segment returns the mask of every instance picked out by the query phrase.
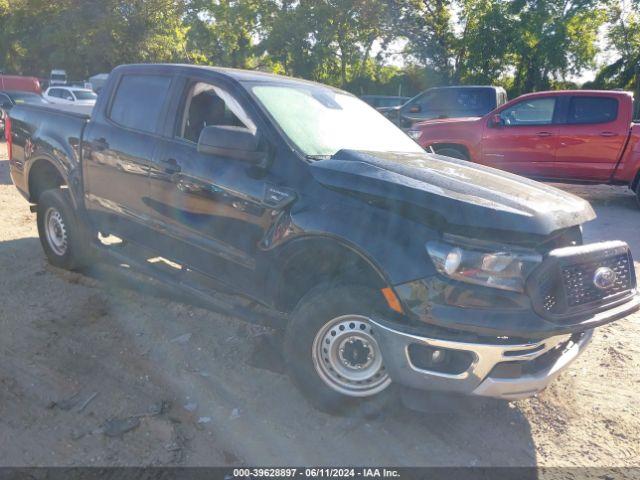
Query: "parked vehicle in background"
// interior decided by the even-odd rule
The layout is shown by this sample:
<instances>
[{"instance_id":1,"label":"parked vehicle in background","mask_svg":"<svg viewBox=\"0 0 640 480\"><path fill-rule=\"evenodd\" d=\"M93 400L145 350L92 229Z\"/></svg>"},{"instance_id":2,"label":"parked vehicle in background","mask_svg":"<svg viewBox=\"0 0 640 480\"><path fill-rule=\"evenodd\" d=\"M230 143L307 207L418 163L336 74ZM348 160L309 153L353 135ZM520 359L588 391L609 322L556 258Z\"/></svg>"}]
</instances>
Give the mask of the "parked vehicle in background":
<instances>
[{"instance_id":1,"label":"parked vehicle in background","mask_svg":"<svg viewBox=\"0 0 640 480\"><path fill-rule=\"evenodd\" d=\"M540 92L521 96L482 118L432 121L416 124L409 133L423 148L431 148L439 154L468 160L534 178L559 181L628 185L635 193L640 203L640 124L633 122L633 98L630 93L619 91L595 91L579 90Z\"/></svg>"},{"instance_id":2,"label":"parked vehicle in background","mask_svg":"<svg viewBox=\"0 0 640 480\"><path fill-rule=\"evenodd\" d=\"M408 136L351 94L311 82L256 72L184 65L132 65L115 68L90 117L26 105L17 106L10 112L10 174L18 190L36 207L39 236L46 256L55 266L72 269L88 264L97 252L215 304L239 316L246 308L223 306L214 290L221 287L261 305L259 318L281 328L284 355L292 378L313 404L327 410L348 410L364 401L382 402L390 398L392 381L408 396L429 389L508 399L528 397L544 388L587 347L595 327L636 312L640 304L629 246L619 241L583 245L581 225L596 216L586 201L551 187L487 167L426 153ZM124 245L109 247L100 240L101 234L125 239ZM149 262L160 257L173 267Z\"/></svg>"},{"instance_id":3,"label":"parked vehicle in background","mask_svg":"<svg viewBox=\"0 0 640 480\"><path fill-rule=\"evenodd\" d=\"M8 91L0 90L0 138L4 138L5 126L5 119L9 111L17 104L47 105L47 103L42 96L30 92L14 91Z\"/></svg>"},{"instance_id":4,"label":"parked vehicle in background","mask_svg":"<svg viewBox=\"0 0 640 480\"><path fill-rule=\"evenodd\" d=\"M36 94L41 94L42 92L41 84L38 78L25 76L3 75L0 74L0 90L23 91L28 92L32 92Z\"/></svg>"},{"instance_id":5,"label":"parked vehicle in background","mask_svg":"<svg viewBox=\"0 0 640 480\"><path fill-rule=\"evenodd\" d=\"M49 87L44 94L44 98L51 103L58 104L63 104L86 105L91 106L95 105L97 98L97 94L90 89L70 87Z\"/></svg>"},{"instance_id":6,"label":"parked vehicle in background","mask_svg":"<svg viewBox=\"0 0 640 480\"><path fill-rule=\"evenodd\" d=\"M89 78L89 82L91 83L93 91L99 94L104 87L108 79L109 75L110 74L104 73L100 74L97 74Z\"/></svg>"},{"instance_id":7,"label":"parked vehicle in background","mask_svg":"<svg viewBox=\"0 0 640 480\"><path fill-rule=\"evenodd\" d=\"M60 85L66 85L68 81L66 71L64 70L52 70L50 73L49 86Z\"/></svg>"},{"instance_id":8,"label":"parked vehicle in background","mask_svg":"<svg viewBox=\"0 0 640 480\"><path fill-rule=\"evenodd\" d=\"M359 97L368 104L377 109L384 109L392 107L397 107L403 105L410 97L398 96L372 95L364 95Z\"/></svg>"},{"instance_id":9,"label":"parked vehicle in background","mask_svg":"<svg viewBox=\"0 0 640 480\"><path fill-rule=\"evenodd\" d=\"M387 117L402 128L407 129L417 122L432 119L471 117L478 117L482 116L507 102L507 94L503 87L489 86L450 86L446 87L433 87L421 93L409 100L395 111L385 111Z\"/></svg>"}]
</instances>

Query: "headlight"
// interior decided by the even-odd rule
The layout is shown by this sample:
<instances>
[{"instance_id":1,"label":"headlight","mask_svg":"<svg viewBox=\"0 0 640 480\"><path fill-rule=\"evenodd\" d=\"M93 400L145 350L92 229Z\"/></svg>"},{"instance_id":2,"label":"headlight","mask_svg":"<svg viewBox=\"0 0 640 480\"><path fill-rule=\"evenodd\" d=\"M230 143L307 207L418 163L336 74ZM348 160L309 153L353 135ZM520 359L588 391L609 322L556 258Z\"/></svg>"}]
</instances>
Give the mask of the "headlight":
<instances>
[{"instance_id":1,"label":"headlight","mask_svg":"<svg viewBox=\"0 0 640 480\"><path fill-rule=\"evenodd\" d=\"M408 130L407 133L413 140L418 141L422 133L420 130Z\"/></svg>"},{"instance_id":2,"label":"headlight","mask_svg":"<svg viewBox=\"0 0 640 480\"><path fill-rule=\"evenodd\" d=\"M534 251L494 244L484 243L473 244L469 239L469 243L457 241L453 242L433 241L427 242L425 246L438 272L450 278L465 282L501 289L523 292L526 279L531 272L542 260L541 255Z\"/></svg>"}]
</instances>

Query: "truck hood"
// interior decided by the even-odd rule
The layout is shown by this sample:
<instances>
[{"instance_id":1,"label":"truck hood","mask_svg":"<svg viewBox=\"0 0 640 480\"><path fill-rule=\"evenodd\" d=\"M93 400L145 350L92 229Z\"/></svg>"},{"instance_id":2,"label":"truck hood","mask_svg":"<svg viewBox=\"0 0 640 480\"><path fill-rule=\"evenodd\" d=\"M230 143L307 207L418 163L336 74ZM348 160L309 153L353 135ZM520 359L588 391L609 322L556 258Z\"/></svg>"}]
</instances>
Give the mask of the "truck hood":
<instances>
[{"instance_id":1,"label":"truck hood","mask_svg":"<svg viewBox=\"0 0 640 480\"><path fill-rule=\"evenodd\" d=\"M588 202L558 189L499 170L464 161L427 153L395 153L342 150L330 158L314 162L310 168L317 181L327 187L359 196L368 200L376 199L386 204L402 205L402 210L406 212L407 207L414 207L419 217L423 211L425 220L434 216L447 223L458 227L502 230L539 235L548 235L556 230L582 224L595 218L595 214Z\"/></svg>"}]
</instances>

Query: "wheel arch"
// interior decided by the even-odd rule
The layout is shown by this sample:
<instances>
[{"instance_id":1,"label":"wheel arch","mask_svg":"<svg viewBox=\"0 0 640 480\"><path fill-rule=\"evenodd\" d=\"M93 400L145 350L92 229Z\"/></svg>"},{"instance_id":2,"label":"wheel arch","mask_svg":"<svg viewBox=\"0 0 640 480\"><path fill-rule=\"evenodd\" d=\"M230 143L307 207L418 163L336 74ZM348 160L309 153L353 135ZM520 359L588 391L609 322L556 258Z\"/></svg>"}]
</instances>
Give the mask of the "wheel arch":
<instances>
[{"instance_id":1,"label":"wheel arch","mask_svg":"<svg viewBox=\"0 0 640 480\"><path fill-rule=\"evenodd\" d=\"M435 152L437 148L449 148L458 150L462 152L466 156L468 160L471 160L471 156L470 149L466 145L462 143L440 142L436 142L429 145Z\"/></svg>"},{"instance_id":2,"label":"wheel arch","mask_svg":"<svg viewBox=\"0 0 640 480\"><path fill-rule=\"evenodd\" d=\"M289 312L293 310L299 301L308 291L325 282L341 282L369 287L378 290L384 289L390 285L383 271L371 258L354 246L344 240L328 236L314 236L295 239L280 247L275 264L280 266L275 272L275 281L272 293L276 308L284 312Z\"/></svg>"},{"instance_id":3,"label":"wheel arch","mask_svg":"<svg viewBox=\"0 0 640 480\"><path fill-rule=\"evenodd\" d=\"M42 193L47 190L67 185L66 176L65 172L57 165L57 163L47 156L39 156L30 160L27 172L27 181L29 197L30 202L37 204Z\"/></svg>"}]
</instances>

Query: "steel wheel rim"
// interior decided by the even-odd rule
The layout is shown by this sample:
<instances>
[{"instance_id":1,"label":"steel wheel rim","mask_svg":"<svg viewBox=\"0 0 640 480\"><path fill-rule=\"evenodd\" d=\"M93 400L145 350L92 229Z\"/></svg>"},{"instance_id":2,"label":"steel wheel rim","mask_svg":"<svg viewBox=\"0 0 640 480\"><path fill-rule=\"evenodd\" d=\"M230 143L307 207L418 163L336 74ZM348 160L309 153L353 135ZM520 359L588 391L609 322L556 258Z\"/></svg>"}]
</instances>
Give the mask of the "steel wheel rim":
<instances>
[{"instance_id":1,"label":"steel wheel rim","mask_svg":"<svg viewBox=\"0 0 640 480\"><path fill-rule=\"evenodd\" d=\"M56 255L61 256L66 255L68 238L64 220L60 212L55 207L51 207L45 212L44 226L46 238L49 245L52 250Z\"/></svg>"},{"instance_id":2,"label":"steel wheel rim","mask_svg":"<svg viewBox=\"0 0 640 480\"><path fill-rule=\"evenodd\" d=\"M390 378L384 367L382 356L378 343L374 336L371 322L367 317L358 315L345 315L333 319L328 322L319 330L314 339L312 350L314 366L318 375L330 388L344 395L355 397L366 397L379 393L388 387L391 382Z\"/></svg>"}]
</instances>

